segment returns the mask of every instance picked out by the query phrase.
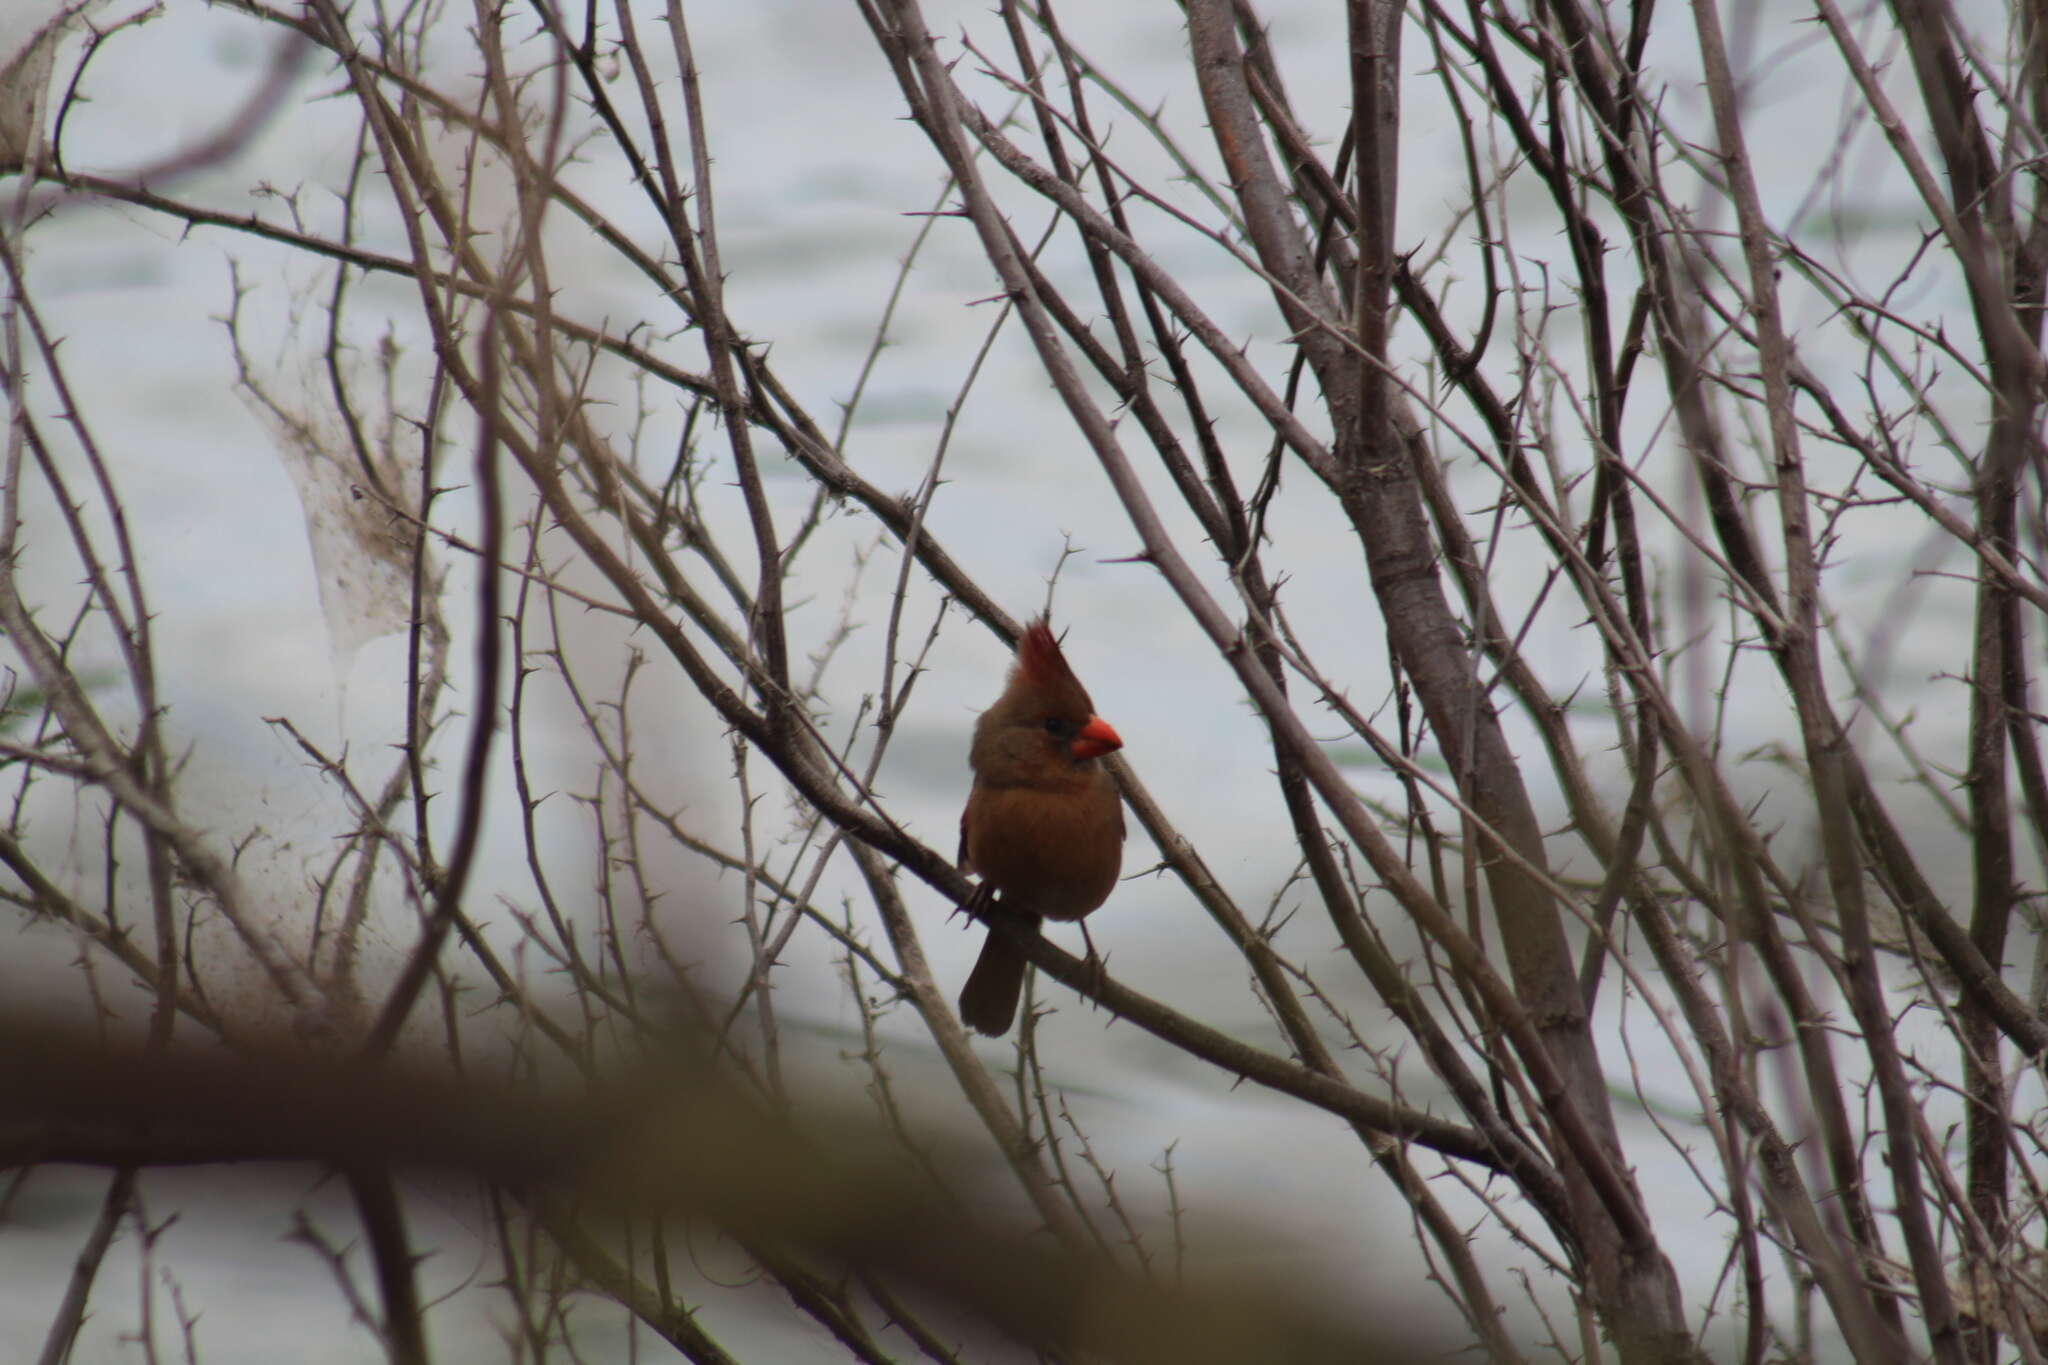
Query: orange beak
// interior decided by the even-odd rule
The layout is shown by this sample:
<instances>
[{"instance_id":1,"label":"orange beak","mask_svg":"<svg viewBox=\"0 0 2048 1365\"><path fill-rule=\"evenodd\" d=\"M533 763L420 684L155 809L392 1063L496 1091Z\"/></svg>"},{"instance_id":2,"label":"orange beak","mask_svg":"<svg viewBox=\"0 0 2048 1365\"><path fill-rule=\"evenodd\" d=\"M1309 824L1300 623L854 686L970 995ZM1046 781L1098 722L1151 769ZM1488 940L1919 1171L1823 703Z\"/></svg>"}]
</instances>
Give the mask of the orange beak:
<instances>
[{"instance_id":1,"label":"orange beak","mask_svg":"<svg viewBox=\"0 0 2048 1365\"><path fill-rule=\"evenodd\" d=\"M1077 731L1070 747L1070 751L1076 759L1091 759L1116 750L1122 747L1123 742L1115 730L1099 717L1091 716L1085 725Z\"/></svg>"}]
</instances>

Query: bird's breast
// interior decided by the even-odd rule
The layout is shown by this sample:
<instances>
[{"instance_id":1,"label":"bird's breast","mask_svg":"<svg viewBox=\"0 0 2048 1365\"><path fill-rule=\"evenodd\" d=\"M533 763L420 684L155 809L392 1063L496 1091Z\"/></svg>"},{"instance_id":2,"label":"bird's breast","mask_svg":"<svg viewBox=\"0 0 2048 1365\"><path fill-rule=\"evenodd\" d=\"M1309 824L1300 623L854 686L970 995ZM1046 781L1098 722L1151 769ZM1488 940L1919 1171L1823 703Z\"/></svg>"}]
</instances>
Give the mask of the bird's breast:
<instances>
[{"instance_id":1,"label":"bird's breast","mask_svg":"<svg viewBox=\"0 0 2048 1365\"><path fill-rule=\"evenodd\" d=\"M1106 901L1120 873L1123 824L1116 788L1104 775L1100 781L1052 791L1029 787L996 787L978 783L971 793L964 823L968 856L974 870L1019 907L1053 919L1079 919Z\"/></svg>"}]
</instances>

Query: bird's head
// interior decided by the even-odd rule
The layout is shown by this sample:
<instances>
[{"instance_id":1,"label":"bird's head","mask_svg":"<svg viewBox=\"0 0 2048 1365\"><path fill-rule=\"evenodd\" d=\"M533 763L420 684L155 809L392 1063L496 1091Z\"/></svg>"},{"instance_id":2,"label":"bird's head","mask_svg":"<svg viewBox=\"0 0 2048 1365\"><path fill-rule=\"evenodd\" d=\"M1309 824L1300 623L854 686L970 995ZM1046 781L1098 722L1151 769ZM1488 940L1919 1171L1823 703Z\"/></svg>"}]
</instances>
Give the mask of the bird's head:
<instances>
[{"instance_id":1,"label":"bird's head","mask_svg":"<svg viewBox=\"0 0 2048 1365\"><path fill-rule=\"evenodd\" d=\"M1097 715L1087 692L1072 671L1044 617L1032 620L1021 637L1004 692L979 720L971 763L978 774L997 781L1020 780L1078 766L1122 747L1120 735Z\"/></svg>"}]
</instances>

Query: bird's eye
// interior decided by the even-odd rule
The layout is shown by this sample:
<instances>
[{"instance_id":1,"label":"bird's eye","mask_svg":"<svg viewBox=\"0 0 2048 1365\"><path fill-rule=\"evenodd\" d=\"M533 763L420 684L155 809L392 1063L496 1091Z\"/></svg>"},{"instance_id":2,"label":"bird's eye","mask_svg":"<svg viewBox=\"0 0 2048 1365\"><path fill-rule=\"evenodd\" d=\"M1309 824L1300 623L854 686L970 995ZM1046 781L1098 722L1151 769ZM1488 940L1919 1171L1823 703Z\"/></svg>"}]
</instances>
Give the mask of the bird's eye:
<instances>
[{"instance_id":1,"label":"bird's eye","mask_svg":"<svg viewBox=\"0 0 2048 1365\"><path fill-rule=\"evenodd\" d=\"M1068 738L1075 728L1071 723L1059 717L1047 717L1043 722L1043 727L1047 733L1062 739Z\"/></svg>"}]
</instances>

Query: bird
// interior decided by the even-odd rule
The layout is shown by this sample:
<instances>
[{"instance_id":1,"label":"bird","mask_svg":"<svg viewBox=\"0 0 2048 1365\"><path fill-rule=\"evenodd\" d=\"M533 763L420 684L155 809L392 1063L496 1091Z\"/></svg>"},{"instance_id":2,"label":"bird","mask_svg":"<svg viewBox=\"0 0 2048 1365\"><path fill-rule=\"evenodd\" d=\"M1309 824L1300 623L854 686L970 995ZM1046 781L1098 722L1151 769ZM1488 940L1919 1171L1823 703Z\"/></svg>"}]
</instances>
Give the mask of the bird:
<instances>
[{"instance_id":1,"label":"bird","mask_svg":"<svg viewBox=\"0 0 2048 1365\"><path fill-rule=\"evenodd\" d=\"M1026 625L1002 694L976 721L968 760L974 780L962 814L959 865L982 882L969 906L988 907L991 898L1021 926L1036 934L1043 918L1079 921L1106 902L1120 876L1125 825L1117 783L1099 759L1123 746L1116 731L1096 714L1088 693L1071 670L1045 615ZM992 927L959 999L961 1018L980 1034L1000 1038L1014 1022L1027 964L1022 948L999 928Z\"/></svg>"}]
</instances>

